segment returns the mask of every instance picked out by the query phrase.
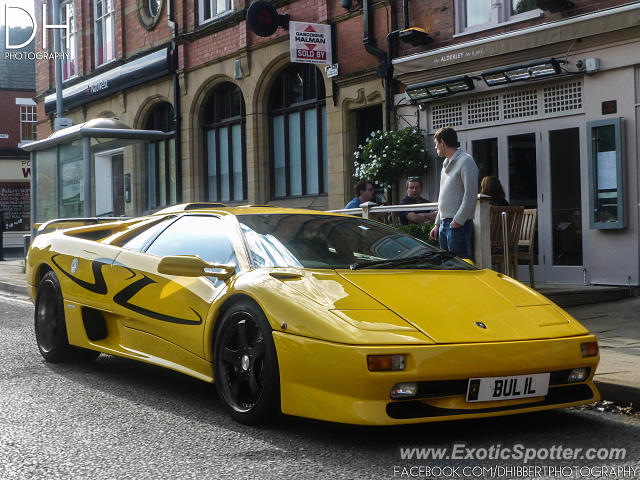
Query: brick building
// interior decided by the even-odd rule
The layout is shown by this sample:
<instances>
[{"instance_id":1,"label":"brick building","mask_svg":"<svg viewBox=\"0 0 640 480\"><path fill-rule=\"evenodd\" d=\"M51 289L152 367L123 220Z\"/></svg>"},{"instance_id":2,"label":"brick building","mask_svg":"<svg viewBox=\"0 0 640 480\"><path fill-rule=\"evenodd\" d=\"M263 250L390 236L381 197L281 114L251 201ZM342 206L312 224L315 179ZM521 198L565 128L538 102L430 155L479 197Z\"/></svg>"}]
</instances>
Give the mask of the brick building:
<instances>
[{"instance_id":1,"label":"brick building","mask_svg":"<svg viewBox=\"0 0 640 480\"><path fill-rule=\"evenodd\" d=\"M29 155L19 147L25 143L35 139L36 132L35 73L35 61L27 59L10 59L5 56L5 26L0 24L0 103L2 110L0 117L0 208L3 214L4 222L3 244L5 248L22 247L23 242L22 236L30 229L30 168ZM29 37L19 28L10 30L10 44L17 45ZM34 51L32 47L26 51Z\"/></svg>"},{"instance_id":2,"label":"brick building","mask_svg":"<svg viewBox=\"0 0 640 480\"><path fill-rule=\"evenodd\" d=\"M339 76L330 80L320 66L290 63L289 32L281 28L271 37L261 37L252 32L245 19L249 0L220 0L201 3L177 0L70 0L61 4L61 17L69 23L69 57L63 63L63 90L65 114L75 124L101 116L115 117L135 128L152 128L172 132L171 137L146 149L126 149L111 156L113 175L131 175L131 193L124 202L104 211L137 215L179 201L201 200L282 204L324 209L342 207L352 191L351 154L356 145L373 129L382 128L383 84L375 72L381 60L366 51L363 44L364 18L361 2L356 1L346 10L339 0L273 1L280 14L289 14L292 21L334 23L335 63L339 63ZM55 107L53 60L37 61L39 139L50 135ZM369 2L367 16L378 45L385 45L388 6L382 2Z\"/></svg>"},{"instance_id":3,"label":"brick building","mask_svg":"<svg viewBox=\"0 0 640 480\"><path fill-rule=\"evenodd\" d=\"M462 146L473 154L483 173L499 175L511 203L537 208L539 229L536 277L545 282L638 284L640 275L637 147L638 141L640 2L567 0L275 0L271 3L291 20L332 24L335 61L339 66L339 76L330 78L317 66L290 62L289 32L281 29L269 37L258 37L246 24L247 0L69 0L63 3L63 16L69 23L70 55L64 66L64 114L76 123L102 116L116 117L135 128L161 129L171 136L148 147L127 148L96 158L96 171L126 179L107 188L125 189L124 195L114 192L93 211L138 214L180 201L221 201L225 203L265 203L322 209L342 207L351 196L352 151L371 130L385 127L385 108L389 106L391 129L416 124L431 134L442 125L451 124L459 130ZM54 110L53 61L37 62L38 138L49 134ZM390 82L393 104L385 101L385 82L381 79L389 31L395 81ZM428 33L431 43L412 46L400 40L396 31L417 26ZM437 199L440 162L427 171L425 197ZM614 258L601 254L610 248L619 253Z\"/></svg>"}]
</instances>

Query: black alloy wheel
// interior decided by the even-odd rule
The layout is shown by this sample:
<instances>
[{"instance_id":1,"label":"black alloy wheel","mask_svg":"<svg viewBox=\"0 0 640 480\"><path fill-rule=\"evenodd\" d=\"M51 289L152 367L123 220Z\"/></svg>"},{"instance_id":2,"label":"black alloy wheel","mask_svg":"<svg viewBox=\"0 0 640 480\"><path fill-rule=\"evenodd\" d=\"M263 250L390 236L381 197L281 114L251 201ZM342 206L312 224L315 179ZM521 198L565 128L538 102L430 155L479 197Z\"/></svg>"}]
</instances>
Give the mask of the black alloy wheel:
<instances>
[{"instance_id":1,"label":"black alloy wheel","mask_svg":"<svg viewBox=\"0 0 640 480\"><path fill-rule=\"evenodd\" d=\"M216 389L226 408L237 421L247 424L257 424L273 419L280 411L279 376L277 358L271 329L261 309L251 301L243 301L233 305L224 314L217 325L214 343L214 370Z\"/></svg>"},{"instance_id":2,"label":"black alloy wheel","mask_svg":"<svg viewBox=\"0 0 640 480\"><path fill-rule=\"evenodd\" d=\"M41 279L36 296L34 321L36 341L41 354L46 361L56 363L74 360L82 360L91 361L99 356L99 352L69 345L64 314L64 303L58 278L53 271L48 271Z\"/></svg>"}]
</instances>

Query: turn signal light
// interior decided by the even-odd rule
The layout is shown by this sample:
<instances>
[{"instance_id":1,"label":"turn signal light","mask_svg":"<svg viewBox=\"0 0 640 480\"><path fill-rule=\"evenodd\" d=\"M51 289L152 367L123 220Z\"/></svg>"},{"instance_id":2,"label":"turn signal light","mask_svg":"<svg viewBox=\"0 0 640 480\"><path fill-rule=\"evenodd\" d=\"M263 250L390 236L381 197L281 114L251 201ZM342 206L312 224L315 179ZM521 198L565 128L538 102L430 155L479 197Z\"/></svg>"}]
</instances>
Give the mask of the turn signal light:
<instances>
[{"instance_id":1,"label":"turn signal light","mask_svg":"<svg viewBox=\"0 0 640 480\"><path fill-rule=\"evenodd\" d=\"M397 371L405 369L405 355L368 355L367 357L368 371Z\"/></svg>"},{"instance_id":2,"label":"turn signal light","mask_svg":"<svg viewBox=\"0 0 640 480\"><path fill-rule=\"evenodd\" d=\"M599 352L598 346L598 342L589 342L587 343L583 343L581 344L581 348L582 356L584 357L588 357L597 356Z\"/></svg>"}]
</instances>

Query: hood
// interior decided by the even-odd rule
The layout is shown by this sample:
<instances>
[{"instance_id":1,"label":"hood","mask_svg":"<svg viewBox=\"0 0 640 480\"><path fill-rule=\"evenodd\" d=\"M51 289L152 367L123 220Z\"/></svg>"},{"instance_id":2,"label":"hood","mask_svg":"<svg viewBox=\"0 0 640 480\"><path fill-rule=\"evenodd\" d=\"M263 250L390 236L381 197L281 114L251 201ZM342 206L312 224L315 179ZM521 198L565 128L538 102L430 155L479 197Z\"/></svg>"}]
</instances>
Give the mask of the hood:
<instances>
[{"instance_id":1,"label":"hood","mask_svg":"<svg viewBox=\"0 0 640 480\"><path fill-rule=\"evenodd\" d=\"M510 278L488 270L451 271L433 270L368 270L359 271L339 270L338 274L405 320L437 343L467 343L556 338L588 333L581 325L541 295Z\"/></svg>"}]
</instances>

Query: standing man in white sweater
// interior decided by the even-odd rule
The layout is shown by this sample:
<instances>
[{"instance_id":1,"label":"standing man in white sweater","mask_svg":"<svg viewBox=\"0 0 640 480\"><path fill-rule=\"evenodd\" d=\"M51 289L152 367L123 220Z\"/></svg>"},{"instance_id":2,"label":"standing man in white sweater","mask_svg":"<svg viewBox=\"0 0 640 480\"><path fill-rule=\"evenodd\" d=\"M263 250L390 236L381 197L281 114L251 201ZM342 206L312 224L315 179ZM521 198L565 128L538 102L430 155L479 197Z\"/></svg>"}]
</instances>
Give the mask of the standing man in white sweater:
<instances>
[{"instance_id":1,"label":"standing man in white sweater","mask_svg":"<svg viewBox=\"0 0 640 480\"><path fill-rule=\"evenodd\" d=\"M472 248L471 244L476 200L478 192L478 169L472 157L460 148L456 131L450 125L439 129L434 136L435 149L439 157L445 157L441 174L438 210L434 227L430 233L430 238L439 240L440 247L451 252L460 257L472 259Z\"/></svg>"}]
</instances>

